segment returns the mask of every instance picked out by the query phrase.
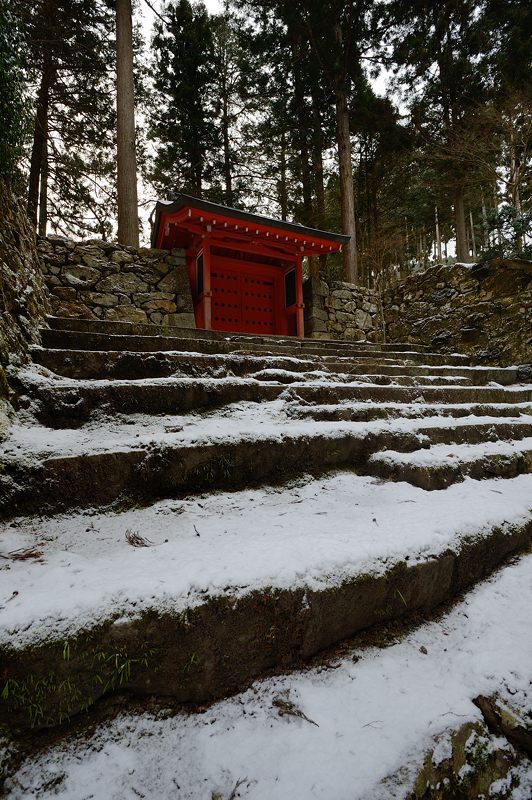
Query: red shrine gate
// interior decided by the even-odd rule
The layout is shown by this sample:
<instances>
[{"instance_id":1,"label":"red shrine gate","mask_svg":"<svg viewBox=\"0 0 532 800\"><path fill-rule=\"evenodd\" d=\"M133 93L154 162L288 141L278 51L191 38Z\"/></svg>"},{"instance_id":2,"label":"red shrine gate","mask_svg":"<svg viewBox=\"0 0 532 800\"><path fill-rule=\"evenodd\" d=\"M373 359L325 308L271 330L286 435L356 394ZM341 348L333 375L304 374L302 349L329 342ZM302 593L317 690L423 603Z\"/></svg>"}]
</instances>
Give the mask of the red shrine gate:
<instances>
[{"instance_id":1,"label":"red shrine gate","mask_svg":"<svg viewBox=\"0 0 532 800\"><path fill-rule=\"evenodd\" d=\"M184 248L194 304L196 327L221 331L304 336L302 257L339 251L349 237L307 228L297 224L280 221L219 205L180 193L174 201L158 202L152 241L154 247L167 249Z\"/></svg>"}]
</instances>

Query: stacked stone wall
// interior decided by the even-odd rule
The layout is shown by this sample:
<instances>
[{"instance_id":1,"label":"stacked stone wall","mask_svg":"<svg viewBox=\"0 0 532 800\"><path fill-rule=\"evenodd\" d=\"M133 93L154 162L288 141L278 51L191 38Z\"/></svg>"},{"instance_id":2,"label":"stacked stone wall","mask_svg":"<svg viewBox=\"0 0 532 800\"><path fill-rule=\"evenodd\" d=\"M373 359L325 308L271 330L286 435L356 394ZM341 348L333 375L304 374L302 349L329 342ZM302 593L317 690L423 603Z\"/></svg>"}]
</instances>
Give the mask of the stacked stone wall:
<instances>
[{"instance_id":1,"label":"stacked stone wall","mask_svg":"<svg viewBox=\"0 0 532 800\"><path fill-rule=\"evenodd\" d=\"M435 266L379 293L343 282L328 283L313 277L304 283L305 335L311 338L379 342L401 342L423 345L440 352L466 352L481 362L497 364L528 363L532 362L532 263L501 259L477 265ZM97 240L78 242L54 235L38 241L38 249L45 281L51 297L51 313L60 316L156 324L183 327L194 327L193 308L183 250L168 251L145 248L135 249ZM48 309L34 260L32 269L34 289L25 295L25 303L37 302L40 309ZM7 341L20 326L7 326L4 336ZM29 324L40 316L36 310L27 313Z\"/></svg>"},{"instance_id":2,"label":"stacked stone wall","mask_svg":"<svg viewBox=\"0 0 532 800\"><path fill-rule=\"evenodd\" d=\"M329 284L319 278L309 278L304 285L305 317L305 336L316 339L343 339L347 340L377 342L382 341L382 316L379 296L374 291L343 282L336 282Z\"/></svg>"},{"instance_id":3,"label":"stacked stone wall","mask_svg":"<svg viewBox=\"0 0 532 800\"><path fill-rule=\"evenodd\" d=\"M481 362L500 365L532 362L532 262L501 259L474 265L435 266L422 273L415 274L383 293L383 303L387 341L426 345L438 352L464 352Z\"/></svg>"},{"instance_id":4,"label":"stacked stone wall","mask_svg":"<svg viewBox=\"0 0 532 800\"><path fill-rule=\"evenodd\" d=\"M26 359L28 345L39 341L39 327L43 318L49 310L48 295L44 282L35 244L35 235L28 222L25 204L15 196L11 187L2 181L0 185L0 365L6 366L11 363L20 363Z\"/></svg>"},{"instance_id":5,"label":"stacked stone wall","mask_svg":"<svg viewBox=\"0 0 532 800\"><path fill-rule=\"evenodd\" d=\"M0 441L6 435L12 410L11 403L15 399L8 383L9 367L22 365L28 358L28 345L39 342L39 327L49 308L48 299L35 246L35 235L28 222L25 204L14 192L13 187L6 181L0 178Z\"/></svg>"},{"instance_id":6,"label":"stacked stone wall","mask_svg":"<svg viewBox=\"0 0 532 800\"><path fill-rule=\"evenodd\" d=\"M188 275L183 250L168 251L146 248L137 249L99 240L75 241L57 236L49 236L38 241L38 248L45 280L51 296L51 311L55 316L155 324L164 326L195 327Z\"/></svg>"}]
</instances>

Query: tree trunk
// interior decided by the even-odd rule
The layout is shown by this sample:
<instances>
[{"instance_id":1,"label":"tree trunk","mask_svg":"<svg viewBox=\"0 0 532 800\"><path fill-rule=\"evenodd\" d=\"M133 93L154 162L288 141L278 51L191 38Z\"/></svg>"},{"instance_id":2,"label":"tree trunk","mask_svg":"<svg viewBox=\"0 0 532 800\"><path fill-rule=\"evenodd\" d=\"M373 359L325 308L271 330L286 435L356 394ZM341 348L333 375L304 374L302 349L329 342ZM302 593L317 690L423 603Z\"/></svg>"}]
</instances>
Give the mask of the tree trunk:
<instances>
[{"instance_id":1,"label":"tree trunk","mask_svg":"<svg viewBox=\"0 0 532 800\"><path fill-rule=\"evenodd\" d=\"M335 98L340 188L340 195L342 230L344 234L350 236L350 241L343 247L344 281L356 284L358 279L356 236L355 206L350 135L350 122L348 101L347 80L346 74L336 75ZM341 27L339 23L335 27L335 36L339 52L343 50L343 39Z\"/></svg>"},{"instance_id":2,"label":"tree trunk","mask_svg":"<svg viewBox=\"0 0 532 800\"><path fill-rule=\"evenodd\" d=\"M118 210L118 240L121 244L135 247L139 247L139 231L135 131L132 29L132 19L131 0L117 0L116 5L117 90L117 188Z\"/></svg>"},{"instance_id":3,"label":"tree trunk","mask_svg":"<svg viewBox=\"0 0 532 800\"><path fill-rule=\"evenodd\" d=\"M318 99L313 94L312 101L313 131L312 142L312 163L314 178L314 187L316 199L316 208L315 223L318 228L323 229L325 225L325 193L323 159L323 140L321 122L321 118Z\"/></svg>"},{"instance_id":4,"label":"tree trunk","mask_svg":"<svg viewBox=\"0 0 532 800\"><path fill-rule=\"evenodd\" d=\"M314 212L312 200L312 181L307 134L309 123L305 100L305 88L303 84L300 65L301 59L301 39L299 35L294 34L291 48L294 83L294 96L297 124L294 133L299 152L304 214L304 224L313 226L314 222Z\"/></svg>"},{"instance_id":5,"label":"tree trunk","mask_svg":"<svg viewBox=\"0 0 532 800\"><path fill-rule=\"evenodd\" d=\"M476 241L474 228L474 224L472 212L470 209L469 213L469 217L471 233L471 239L472 253L473 261L476 261L477 257L476 246Z\"/></svg>"},{"instance_id":6,"label":"tree trunk","mask_svg":"<svg viewBox=\"0 0 532 800\"><path fill-rule=\"evenodd\" d=\"M49 172L48 161L48 147L47 136L44 142L43 154L40 178L39 209L39 219L38 230L39 236L44 237L46 236L47 221L48 179Z\"/></svg>"},{"instance_id":7,"label":"tree trunk","mask_svg":"<svg viewBox=\"0 0 532 800\"><path fill-rule=\"evenodd\" d=\"M279 171L280 178L277 182L277 187L279 203L281 208L281 219L286 221L288 214L287 178L286 149L286 142L284 132L281 133L281 143Z\"/></svg>"},{"instance_id":8,"label":"tree trunk","mask_svg":"<svg viewBox=\"0 0 532 800\"><path fill-rule=\"evenodd\" d=\"M503 241L502 238L502 234L499 217L499 213L498 191L497 182L495 181L493 188L493 198L494 206L496 221L496 232L497 236L496 240L498 245L502 246Z\"/></svg>"},{"instance_id":9,"label":"tree trunk","mask_svg":"<svg viewBox=\"0 0 532 800\"><path fill-rule=\"evenodd\" d=\"M344 280L350 283L357 283L358 277L356 243L356 230L354 200L354 192L351 153L349 114L347 98L347 92L342 88L336 88L335 95L337 126L339 170L340 184L340 193L342 232L352 238L343 248Z\"/></svg>"},{"instance_id":10,"label":"tree trunk","mask_svg":"<svg viewBox=\"0 0 532 800\"><path fill-rule=\"evenodd\" d=\"M228 100L226 90L226 83L224 78L223 87L224 94L222 104L222 117L223 139L224 167L225 191L225 201L227 205L232 206L234 201L233 197L230 144L229 125Z\"/></svg>"},{"instance_id":11,"label":"tree trunk","mask_svg":"<svg viewBox=\"0 0 532 800\"><path fill-rule=\"evenodd\" d=\"M48 132L48 120L50 89L53 84L56 72L50 52L48 50L44 60L37 100L37 106L30 165L27 211L29 220L33 226L37 228L37 212L39 197L39 184ZM51 7L47 7L49 12L53 11Z\"/></svg>"},{"instance_id":12,"label":"tree trunk","mask_svg":"<svg viewBox=\"0 0 532 800\"><path fill-rule=\"evenodd\" d=\"M440 230L439 221L438 209L436 205L435 210L435 219L436 241L436 250L437 260L440 265L442 262L442 251Z\"/></svg>"},{"instance_id":13,"label":"tree trunk","mask_svg":"<svg viewBox=\"0 0 532 800\"><path fill-rule=\"evenodd\" d=\"M323 139L319 106L319 102L314 92L312 99L313 132L312 141L312 163L314 178L314 188L316 200L315 219L316 228L325 229L325 192L323 158ZM325 271L327 263L327 254L323 254L318 257L319 263L319 267L318 274Z\"/></svg>"},{"instance_id":14,"label":"tree trunk","mask_svg":"<svg viewBox=\"0 0 532 800\"><path fill-rule=\"evenodd\" d=\"M457 261L464 263L468 263L470 259L467 240L467 231L465 214L464 195L463 188L459 187L455 191L454 205L455 223L456 245L456 255Z\"/></svg>"},{"instance_id":15,"label":"tree trunk","mask_svg":"<svg viewBox=\"0 0 532 800\"><path fill-rule=\"evenodd\" d=\"M515 137L512 130L510 140L510 174L511 196L511 201L518 215L521 215L520 181L521 163L520 155L515 141ZM519 254L523 249L523 236L519 231L516 235L516 249Z\"/></svg>"},{"instance_id":16,"label":"tree trunk","mask_svg":"<svg viewBox=\"0 0 532 800\"><path fill-rule=\"evenodd\" d=\"M482 192L481 202L482 200L482 218L483 240L483 245L485 250L489 249L490 243L489 232L487 216L487 212L485 202L484 195Z\"/></svg>"}]
</instances>

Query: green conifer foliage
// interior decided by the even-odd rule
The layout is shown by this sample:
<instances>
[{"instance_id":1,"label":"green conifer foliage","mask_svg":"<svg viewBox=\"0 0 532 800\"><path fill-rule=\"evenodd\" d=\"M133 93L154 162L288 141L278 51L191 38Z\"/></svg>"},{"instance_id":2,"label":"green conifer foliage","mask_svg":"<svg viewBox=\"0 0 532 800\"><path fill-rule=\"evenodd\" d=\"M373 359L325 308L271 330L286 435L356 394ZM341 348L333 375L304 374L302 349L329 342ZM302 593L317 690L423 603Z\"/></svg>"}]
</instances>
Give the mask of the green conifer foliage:
<instances>
[{"instance_id":1,"label":"green conifer foliage","mask_svg":"<svg viewBox=\"0 0 532 800\"><path fill-rule=\"evenodd\" d=\"M115 115L114 104L114 11L105 0L35 0L31 5L17 1L26 37L28 79L34 88L36 99L29 181L28 209L30 218L36 224L38 203L41 229L44 218L61 231L80 234L94 233L105 237L110 234L115 213L114 178L115 163L114 146Z\"/></svg>"},{"instance_id":2,"label":"green conifer foliage","mask_svg":"<svg viewBox=\"0 0 532 800\"><path fill-rule=\"evenodd\" d=\"M20 158L25 126L24 91L20 36L12 0L6 0L0 7L0 177L5 178L12 177L15 173Z\"/></svg>"},{"instance_id":3,"label":"green conifer foliage","mask_svg":"<svg viewBox=\"0 0 532 800\"><path fill-rule=\"evenodd\" d=\"M151 136L158 144L150 178L160 194L180 190L201 196L213 177L215 153L219 142L219 130L215 123L215 110L212 98L214 47L212 22L203 4L192 5L188 0L180 0L165 6L165 23L157 20L153 42L155 61L154 92L151 110Z\"/></svg>"}]
</instances>

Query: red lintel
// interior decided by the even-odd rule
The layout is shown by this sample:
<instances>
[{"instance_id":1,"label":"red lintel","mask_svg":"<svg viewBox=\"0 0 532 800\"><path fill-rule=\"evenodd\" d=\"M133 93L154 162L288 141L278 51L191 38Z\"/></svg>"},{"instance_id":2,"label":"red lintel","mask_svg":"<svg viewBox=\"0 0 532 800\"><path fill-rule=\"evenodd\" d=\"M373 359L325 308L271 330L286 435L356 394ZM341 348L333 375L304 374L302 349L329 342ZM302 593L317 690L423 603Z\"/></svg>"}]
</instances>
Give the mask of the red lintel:
<instances>
[{"instance_id":1,"label":"red lintel","mask_svg":"<svg viewBox=\"0 0 532 800\"><path fill-rule=\"evenodd\" d=\"M209 234L214 244L230 233L234 240L235 249L238 249L238 240L244 243L259 238L271 248L287 251L293 254L298 253L302 256L307 255L314 255L324 252L338 252L342 247L341 243L309 234L308 230L300 237L272 224L251 223L247 224L229 215L207 215L189 205L171 214L166 214L162 211L160 217L156 247L166 246L170 249L175 246L186 246L190 235ZM172 237L167 225L174 225L186 235Z\"/></svg>"}]
</instances>

